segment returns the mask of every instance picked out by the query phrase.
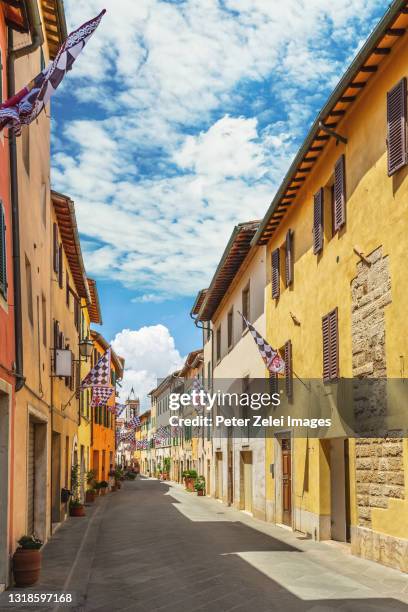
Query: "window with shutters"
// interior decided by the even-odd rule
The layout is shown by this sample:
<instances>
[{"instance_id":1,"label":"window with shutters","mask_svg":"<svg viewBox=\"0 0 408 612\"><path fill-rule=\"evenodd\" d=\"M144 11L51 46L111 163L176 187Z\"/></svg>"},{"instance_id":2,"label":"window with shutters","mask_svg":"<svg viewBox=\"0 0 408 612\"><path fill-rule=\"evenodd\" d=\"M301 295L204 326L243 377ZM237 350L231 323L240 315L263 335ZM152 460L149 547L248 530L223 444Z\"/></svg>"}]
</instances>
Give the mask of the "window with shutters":
<instances>
[{"instance_id":1,"label":"window with shutters","mask_svg":"<svg viewBox=\"0 0 408 612\"><path fill-rule=\"evenodd\" d=\"M53 266L54 272L58 274L59 270L59 254L58 233L58 227L56 223L53 223Z\"/></svg>"},{"instance_id":2,"label":"window with shutters","mask_svg":"<svg viewBox=\"0 0 408 612\"><path fill-rule=\"evenodd\" d=\"M339 375L338 334L338 309L336 308L322 318L322 332L323 354L323 382L337 381Z\"/></svg>"},{"instance_id":3,"label":"window with shutters","mask_svg":"<svg viewBox=\"0 0 408 612\"><path fill-rule=\"evenodd\" d=\"M62 244L59 245L58 254L58 277L59 287L63 289L63 249Z\"/></svg>"},{"instance_id":4,"label":"window with shutters","mask_svg":"<svg viewBox=\"0 0 408 612\"><path fill-rule=\"evenodd\" d=\"M70 306L70 288L68 271L66 271L66 304L69 309Z\"/></svg>"},{"instance_id":5,"label":"window with shutters","mask_svg":"<svg viewBox=\"0 0 408 612\"><path fill-rule=\"evenodd\" d=\"M345 156L342 154L335 164L334 179L334 231L337 232L346 224L346 191L345 168Z\"/></svg>"},{"instance_id":6,"label":"window with shutters","mask_svg":"<svg viewBox=\"0 0 408 612\"><path fill-rule=\"evenodd\" d=\"M293 247L294 239L294 233L290 228L287 232L285 242L285 283L286 287L290 287L293 283L294 261L294 251Z\"/></svg>"},{"instance_id":7,"label":"window with shutters","mask_svg":"<svg viewBox=\"0 0 408 612\"><path fill-rule=\"evenodd\" d=\"M273 393L278 393L279 390L278 385L278 375L275 373L269 373L269 391L270 395L275 394Z\"/></svg>"},{"instance_id":8,"label":"window with shutters","mask_svg":"<svg viewBox=\"0 0 408 612\"><path fill-rule=\"evenodd\" d=\"M402 167L407 164L407 80L404 76L387 94L387 144L388 166L388 175L391 176Z\"/></svg>"},{"instance_id":9,"label":"window with shutters","mask_svg":"<svg viewBox=\"0 0 408 612\"><path fill-rule=\"evenodd\" d=\"M216 332L216 359L218 363L221 359L221 326L219 326Z\"/></svg>"},{"instance_id":10,"label":"window with shutters","mask_svg":"<svg viewBox=\"0 0 408 612\"><path fill-rule=\"evenodd\" d=\"M26 291L27 309L29 321L33 326L33 296L32 281L32 277L31 264L26 255L25 257L25 265L26 287Z\"/></svg>"},{"instance_id":11,"label":"window with shutters","mask_svg":"<svg viewBox=\"0 0 408 612\"><path fill-rule=\"evenodd\" d=\"M285 383L286 393L289 400L293 399L293 379L292 356L292 343L290 339L285 343L283 353L284 353L285 371Z\"/></svg>"},{"instance_id":12,"label":"window with shutters","mask_svg":"<svg viewBox=\"0 0 408 612\"><path fill-rule=\"evenodd\" d=\"M233 308L231 308L227 315L228 331L228 349L230 349L233 347L234 337L234 313Z\"/></svg>"},{"instance_id":13,"label":"window with shutters","mask_svg":"<svg viewBox=\"0 0 408 612\"><path fill-rule=\"evenodd\" d=\"M5 211L2 203L0 201L0 294L7 300L7 263L6 240L6 228Z\"/></svg>"},{"instance_id":14,"label":"window with shutters","mask_svg":"<svg viewBox=\"0 0 408 612\"><path fill-rule=\"evenodd\" d=\"M313 219L313 253L317 255L322 252L323 248L323 244L324 234L323 230L324 216L324 189L320 188L314 196Z\"/></svg>"},{"instance_id":15,"label":"window with shutters","mask_svg":"<svg viewBox=\"0 0 408 612\"><path fill-rule=\"evenodd\" d=\"M271 259L272 267L271 276L272 294L272 298L277 299L280 295L280 249L276 248L273 252L272 250Z\"/></svg>"},{"instance_id":16,"label":"window with shutters","mask_svg":"<svg viewBox=\"0 0 408 612\"><path fill-rule=\"evenodd\" d=\"M41 298L42 304L42 336L43 344L46 348L47 344L47 307L45 295L42 292L42 300Z\"/></svg>"},{"instance_id":17,"label":"window with shutters","mask_svg":"<svg viewBox=\"0 0 408 612\"><path fill-rule=\"evenodd\" d=\"M242 292L242 313L245 318L251 323L250 302L250 283L248 283ZM242 332L245 333L247 329L246 322L242 318Z\"/></svg>"}]
</instances>

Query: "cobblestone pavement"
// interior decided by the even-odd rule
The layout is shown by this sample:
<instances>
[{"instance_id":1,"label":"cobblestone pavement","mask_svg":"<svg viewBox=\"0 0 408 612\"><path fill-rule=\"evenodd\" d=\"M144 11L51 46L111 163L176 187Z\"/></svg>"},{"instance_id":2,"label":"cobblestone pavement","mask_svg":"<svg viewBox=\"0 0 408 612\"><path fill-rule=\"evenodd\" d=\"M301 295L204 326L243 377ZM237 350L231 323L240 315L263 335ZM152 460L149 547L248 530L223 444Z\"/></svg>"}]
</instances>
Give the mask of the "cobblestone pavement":
<instances>
[{"instance_id":1,"label":"cobblestone pavement","mask_svg":"<svg viewBox=\"0 0 408 612\"><path fill-rule=\"evenodd\" d=\"M88 507L86 519L73 518L64 523L44 549L41 583L29 589L13 589L0 596L0 610L66 610L67 606L7 605L9 593L69 592L74 594L74 604L68 606L70 610L99 612L128 611L162 611L261 612L327 612L331 610L366 612L397 610L408 611L408 575L352 556L345 546L314 542L290 531L258 521L246 514L226 507L217 501L185 492L180 486L149 479L141 479L134 482L127 482L122 490L99 499L93 506Z\"/></svg>"}]
</instances>

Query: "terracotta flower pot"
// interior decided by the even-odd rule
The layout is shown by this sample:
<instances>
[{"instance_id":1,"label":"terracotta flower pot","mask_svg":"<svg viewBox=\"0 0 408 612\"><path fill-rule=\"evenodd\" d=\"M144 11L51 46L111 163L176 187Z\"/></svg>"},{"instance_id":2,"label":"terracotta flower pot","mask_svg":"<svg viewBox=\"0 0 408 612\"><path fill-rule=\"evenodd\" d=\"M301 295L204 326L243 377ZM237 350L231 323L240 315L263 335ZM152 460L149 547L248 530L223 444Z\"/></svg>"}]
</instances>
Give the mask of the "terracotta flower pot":
<instances>
[{"instance_id":1,"label":"terracotta flower pot","mask_svg":"<svg viewBox=\"0 0 408 612\"><path fill-rule=\"evenodd\" d=\"M101 488L100 490L100 494L103 495L107 494L106 493L106 488Z\"/></svg>"},{"instance_id":2,"label":"terracotta flower pot","mask_svg":"<svg viewBox=\"0 0 408 612\"><path fill-rule=\"evenodd\" d=\"M13 571L15 584L20 587L26 587L35 584L39 579L41 568L41 553L39 549L23 549L21 548L16 550L13 556Z\"/></svg>"},{"instance_id":3,"label":"terracotta flower pot","mask_svg":"<svg viewBox=\"0 0 408 612\"><path fill-rule=\"evenodd\" d=\"M193 492L194 492L194 487L195 479L190 477L186 477L185 480L185 485L187 490Z\"/></svg>"},{"instance_id":4,"label":"terracotta flower pot","mask_svg":"<svg viewBox=\"0 0 408 612\"><path fill-rule=\"evenodd\" d=\"M116 492L117 488L116 485L112 485L111 488L111 492Z\"/></svg>"},{"instance_id":5,"label":"terracotta flower pot","mask_svg":"<svg viewBox=\"0 0 408 612\"><path fill-rule=\"evenodd\" d=\"M205 495L205 491L202 489L203 490L198 490L197 493L198 496L203 496Z\"/></svg>"},{"instance_id":6,"label":"terracotta flower pot","mask_svg":"<svg viewBox=\"0 0 408 612\"><path fill-rule=\"evenodd\" d=\"M83 505L79 505L77 506L70 506L69 511L69 515L72 517L84 517L85 515L85 509Z\"/></svg>"},{"instance_id":7,"label":"terracotta flower pot","mask_svg":"<svg viewBox=\"0 0 408 612\"><path fill-rule=\"evenodd\" d=\"M85 499L86 503L92 503L95 501L96 493L93 491L89 491L88 489L85 494Z\"/></svg>"}]
</instances>

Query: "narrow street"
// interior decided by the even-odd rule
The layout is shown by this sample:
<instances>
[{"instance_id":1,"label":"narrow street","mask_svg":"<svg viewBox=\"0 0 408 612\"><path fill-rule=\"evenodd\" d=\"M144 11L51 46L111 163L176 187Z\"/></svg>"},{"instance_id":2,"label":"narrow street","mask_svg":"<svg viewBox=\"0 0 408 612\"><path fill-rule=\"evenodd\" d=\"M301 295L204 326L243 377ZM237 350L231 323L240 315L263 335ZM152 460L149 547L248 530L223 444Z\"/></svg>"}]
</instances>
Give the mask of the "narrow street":
<instances>
[{"instance_id":1,"label":"narrow street","mask_svg":"<svg viewBox=\"0 0 408 612\"><path fill-rule=\"evenodd\" d=\"M313 542L287 530L254 520L250 515L228 508L211 498L200 498L183 490L180 486L143 478L133 482L126 482L120 491L99 499L93 506L87 507L87 518L81 519L71 518L61 527L43 551L43 569L41 583L29 589L13 589L0 595L0 609L62 610L67 608L80 611L149 610L175 611L184 610L241 611L322 611L336 610L361 611L408 610L408 577L400 572L351 556L347 550L334 544ZM45 606L6 604L10 593L46 593L63 591L73 594L75 603Z\"/></svg>"}]
</instances>

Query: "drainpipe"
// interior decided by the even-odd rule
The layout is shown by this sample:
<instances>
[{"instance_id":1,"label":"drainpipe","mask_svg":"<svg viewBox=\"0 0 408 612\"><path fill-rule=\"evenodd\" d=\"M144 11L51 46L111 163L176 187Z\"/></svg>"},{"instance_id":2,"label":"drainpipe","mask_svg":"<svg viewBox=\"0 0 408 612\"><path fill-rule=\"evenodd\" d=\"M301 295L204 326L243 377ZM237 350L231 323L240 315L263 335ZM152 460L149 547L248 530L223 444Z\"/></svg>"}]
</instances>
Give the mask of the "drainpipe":
<instances>
[{"instance_id":1,"label":"drainpipe","mask_svg":"<svg viewBox=\"0 0 408 612\"><path fill-rule=\"evenodd\" d=\"M12 218L12 238L14 294L15 345L15 371L16 381L15 390L20 391L24 385L25 379L23 373L23 352L22 319L21 280L20 251L19 209L17 151L15 135L9 130L10 178L10 187ZM31 42L27 45L18 49L13 50L13 29L8 27L8 57L7 66L8 88L8 97L11 98L15 93L15 60L36 51L44 42L42 27L37 0L26 0L25 4L31 37Z\"/></svg>"}]
</instances>

